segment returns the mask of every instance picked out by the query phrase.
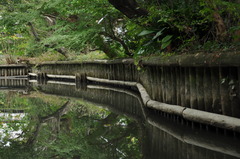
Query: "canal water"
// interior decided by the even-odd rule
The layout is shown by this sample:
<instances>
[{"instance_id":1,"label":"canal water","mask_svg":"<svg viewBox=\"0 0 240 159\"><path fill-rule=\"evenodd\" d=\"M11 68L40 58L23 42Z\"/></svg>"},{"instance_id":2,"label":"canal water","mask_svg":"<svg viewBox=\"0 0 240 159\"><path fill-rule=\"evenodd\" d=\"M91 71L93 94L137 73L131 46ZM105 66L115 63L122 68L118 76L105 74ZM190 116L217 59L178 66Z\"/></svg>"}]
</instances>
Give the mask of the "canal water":
<instances>
[{"instance_id":1,"label":"canal water","mask_svg":"<svg viewBox=\"0 0 240 159\"><path fill-rule=\"evenodd\" d=\"M36 81L18 80L0 80L0 87L0 159L108 159L235 159L240 158L240 139L239 134L197 124L198 123L190 123L179 118L144 108L138 92L133 88L124 88L95 84L89 84L84 86L69 82L58 81L49 81L41 85Z\"/></svg>"}]
</instances>

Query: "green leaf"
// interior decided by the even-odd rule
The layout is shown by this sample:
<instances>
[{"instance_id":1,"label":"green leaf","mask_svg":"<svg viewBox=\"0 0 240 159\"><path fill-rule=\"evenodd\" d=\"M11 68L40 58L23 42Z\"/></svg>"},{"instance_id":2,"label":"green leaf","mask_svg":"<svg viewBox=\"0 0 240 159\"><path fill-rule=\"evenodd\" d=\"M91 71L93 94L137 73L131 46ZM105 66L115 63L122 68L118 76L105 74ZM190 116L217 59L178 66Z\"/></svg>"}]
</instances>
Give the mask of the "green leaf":
<instances>
[{"instance_id":1,"label":"green leaf","mask_svg":"<svg viewBox=\"0 0 240 159\"><path fill-rule=\"evenodd\" d=\"M161 49L164 49L172 42L171 37L172 39L172 35L168 35L162 39L162 42Z\"/></svg>"},{"instance_id":2,"label":"green leaf","mask_svg":"<svg viewBox=\"0 0 240 159\"><path fill-rule=\"evenodd\" d=\"M153 40L150 40L149 42L143 45L144 46L148 46L152 44L153 42Z\"/></svg>"},{"instance_id":3,"label":"green leaf","mask_svg":"<svg viewBox=\"0 0 240 159\"><path fill-rule=\"evenodd\" d=\"M162 43L165 43L169 41L172 37L172 35L168 35L162 39Z\"/></svg>"},{"instance_id":4,"label":"green leaf","mask_svg":"<svg viewBox=\"0 0 240 159\"><path fill-rule=\"evenodd\" d=\"M152 33L156 31L147 30L143 30L142 32L137 35L140 36L144 36Z\"/></svg>"},{"instance_id":5,"label":"green leaf","mask_svg":"<svg viewBox=\"0 0 240 159\"><path fill-rule=\"evenodd\" d=\"M143 54L145 51L144 49L140 49L137 53L139 55Z\"/></svg>"},{"instance_id":6,"label":"green leaf","mask_svg":"<svg viewBox=\"0 0 240 159\"><path fill-rule=\"evenodd\" d=\"M153 38L152 40L154 40L160 36L162 35L162 33L165 29L164 27L163 29L156 33L156 34Z\"/></svg>"},{"instance_id":7,"label":"green leaf","mask_svg":"<svg viewBox=\"0 0 240 159\"><path fill-rule=\"evenodd\" d=\"M171 42L171 40L163 43L162 42L161 49L165 49Z\"/></svg>"}]
</instances>

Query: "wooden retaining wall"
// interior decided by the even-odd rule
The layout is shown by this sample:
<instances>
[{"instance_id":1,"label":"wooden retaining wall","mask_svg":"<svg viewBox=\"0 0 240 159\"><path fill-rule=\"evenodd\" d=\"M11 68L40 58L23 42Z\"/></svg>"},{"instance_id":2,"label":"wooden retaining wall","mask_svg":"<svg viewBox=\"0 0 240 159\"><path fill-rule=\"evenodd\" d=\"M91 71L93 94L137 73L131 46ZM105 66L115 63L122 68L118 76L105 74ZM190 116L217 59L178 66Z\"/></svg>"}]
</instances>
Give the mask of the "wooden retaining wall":
<instances>
[{"instance_id":1,"label":"wooden retaining wall","mask_svg":"<svg viewBox=\"0 0 240 159\"><path fill-rule=\"evenodd\" d=\"M21 76L28 75L29 69L30 68L26 65L12 64L14 65L0 65L0 78L10 76Z\"/></svg>"},{"instance_id":2,"label":"wooden retaining wall","mask_svg":"<svg viewBox=\"0 0 240 159\"><path fill-rule=\"evenodd\" d=\"M105 60L98 61L78 62L52 62L39 64L37 68L33 71L36 73L44 73L58 75L74 75L79 76L84 74L88 76L106 79L126 81L133 81L141 83L146 89L152 99L165 103L196 109L240 118L240 53L225 53L223 54L204 54L186 55L166 57L155 57L141 60L136 67L132 59L116 60L109 61Z\"/></svg>"}]
</instances>

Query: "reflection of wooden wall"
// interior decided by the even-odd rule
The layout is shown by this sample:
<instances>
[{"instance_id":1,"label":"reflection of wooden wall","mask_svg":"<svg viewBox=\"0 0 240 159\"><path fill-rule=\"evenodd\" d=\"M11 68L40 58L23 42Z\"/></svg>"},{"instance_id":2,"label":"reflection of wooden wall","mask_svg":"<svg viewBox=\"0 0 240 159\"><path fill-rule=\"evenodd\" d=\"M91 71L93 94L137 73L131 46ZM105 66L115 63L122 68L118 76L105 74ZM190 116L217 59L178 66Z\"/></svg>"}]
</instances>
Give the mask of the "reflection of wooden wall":
<instances>
[{"instance_id":1,"label":"reflection of wooden wall","mask_svg":"<svg viewBox=\"0 0 240 159\"><path fill-rule=\"evenodd\" d=\"M28 80L24 79L0 79L0 88L1 86L4 90L5 87L9 88L10 87L15 88L28 86L29 84Z\"/></svg>"},{"instance_id":2,"label":"reflection of wooden wall","mask_svg":"<svg viewBox=\"0 0 240 159\"><path fill-rule=\"evenodd\" d=\"M144 143L143 143L145 148L144 151L144 155L146 158L155 159L163 158L164 159L234 159L238 158L239 154L239 148L235 145L228 145L229 143L220 142L216 142L221 144L215 146L215 139L222 137L220 135L218 136L215 134L205 134L210 135L212 139L206 136L202 137L198 137L198 135L194 136L192 132L184 134L179 134L179 136L183 138L186 142L178 139L175 137L179 137L175 134L171 136L169 133L159 129L156 127L148 124L147 129L147 136ZM209 139L208 142L204 143L205 139ZM230 141L236 142L233 138ZM189 144L189 140L194 142ZM227 149L230 147L235 149ZM227 138L224 135L223 138ZM230 152L227 151L230 150ZM225 140L220 140L223 141Z\"/></svg>"},{"instance_id":3,"label":"reflection of wooden wall","mask_svg":"<svg viewBox=\"0 0 240 159\"><path fill-rule=\"evenodd\" d=\"M98 103L95 105L100 105L107 106L112 111L121 114L125 114L136 119L139 118L137 119L143 118L143 113L141 107L140 102L138 98L135 97L139 96L134 92L130 92L131 96L127 91L125 93L124 90L120 91L120 92L112 90L92 88L84 89L77 89L76 86L69 85L55 84L49 84L45 85L38 86L40 89L40 91L48 94L52 94L61 96L78 98L86 100L94 103Z\"/></svg>"},{"instance_id":4,"label":"reflection of wooden wall","mask_svg":"<svg viewBox=\"0 0 240 159\"><path fill-rule=\"evenodd\" d=\"M40 65L38 67L35 71L37 73L41 72L44 73L60 75L74 75L83 73L88 76L114 80L133 81L140 82L144 86L151 97L154 100L170 104L174 104L210 112L227 115L229 116L240 117L240 67L236 64L240 62L235 59L234 66L230 63L227 68L225 63L223 66L217 63L208 67L203 64L196 66L190 64L186 65L178 65L176 64L167 66L165 61L164 65L159 64L155 65L146 64L142 65L140 71L132 62L117 62L101 63L97 62L81 63L69 63L65 62L61 63L52 63Z\"/></svg>"}]
</instances>

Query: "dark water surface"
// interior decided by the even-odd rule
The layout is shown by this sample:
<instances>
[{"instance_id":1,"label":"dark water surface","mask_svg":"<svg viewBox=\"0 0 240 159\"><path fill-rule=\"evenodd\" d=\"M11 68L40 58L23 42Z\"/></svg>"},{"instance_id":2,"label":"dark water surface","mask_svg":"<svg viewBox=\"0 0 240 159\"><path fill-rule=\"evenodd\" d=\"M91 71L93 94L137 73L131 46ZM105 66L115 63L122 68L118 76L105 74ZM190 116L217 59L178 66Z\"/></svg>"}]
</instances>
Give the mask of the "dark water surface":
<instances>
[{"instance_id":1,"label":"dark water surface","mask_svg":"<svg viewBox=\"0 0 240 159\"><path fill-rule=\"evenodd\" d=\"M0 159L89 159L191 159L235 159L240 158L240 139L238 134L208 127L190 123L183 121L176 117L169 116L143 108L139 94L133 89L131 89L100 85L75 86L75 83L49 81L48 84L40 85L36 83L23 80L15 81L14 80L8 81L0 81L0 146Z\"/></svg>"}]
</instances>

